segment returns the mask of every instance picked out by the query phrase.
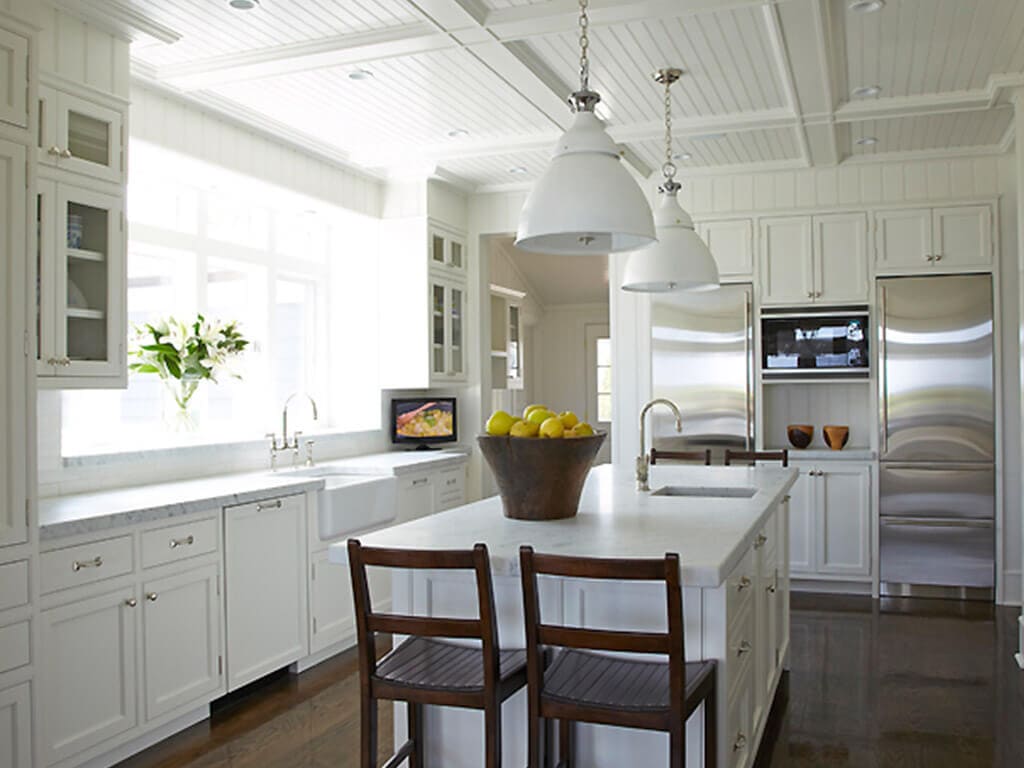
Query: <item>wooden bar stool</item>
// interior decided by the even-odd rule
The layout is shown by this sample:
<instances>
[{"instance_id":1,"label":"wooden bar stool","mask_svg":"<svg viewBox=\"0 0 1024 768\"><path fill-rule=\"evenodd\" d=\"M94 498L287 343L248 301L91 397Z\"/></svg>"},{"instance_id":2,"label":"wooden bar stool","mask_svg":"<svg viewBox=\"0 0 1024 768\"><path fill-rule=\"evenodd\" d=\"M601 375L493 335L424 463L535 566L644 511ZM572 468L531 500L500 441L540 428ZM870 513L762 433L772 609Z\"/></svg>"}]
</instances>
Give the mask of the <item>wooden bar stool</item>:
<instances>
[{"instance_id":1,"label":"wooden bar stool","mask_svg":"<svg viewBox=\"0 0 1024 768\"><path fill-rule=\"evenodd\" d=\"M529 768L541 768L543 731L547 719L559 719L559 768L574 768L572 723L583 722L667 732L670 737L670 768L682 768L685 764L685 722L702 702L704 706L705 768L715 768L717 759L715 661L686 662L679 557L669 553L662 559L595 559L536 554L529 545L520 548L527 648L529 720ZM666 586L668 633L603 630L546 624L541 620L537 575L550 575L576 579L664 581ZM667 655L667 663L596 654L592 650Z\"/></svg>"},{"instance_id":2,"label":"wooden bar stool","mask_svg":"<svg viewBox=\"0 0 1024 768\"><path fill-rule=\"evenodd\" d=\"M361 735L361 768L376 768L377 742L377 699L407 702L409 739L391 757L384 768L394 768L407 759L409 768L423 768L423 705L430 704L483 710L485 718L485 768L501 768L501 703L526 684L526 653L521 650L499 651L492 579L487 548L477 543L472 550L430 551L362 547L357 539L348 540L348 551L355 601L360 677ZM479 610L479 619L462 619L374 613L366 575L366 566L412 569L458 569L475 571ZM410 636L378 661L375 652L375 637L380 632ZM480 640L481 647L458 645L437 638L463 638Z\"/></svg>"},{"instance_id":3,"label":"wooden bar stool","mask_svg":"<svg viewBox=\"0 0 1024 768\"><path fill-rule=\"evenodd\" d=\"M783 468L788 467L788 449L784 449L777 451L738 451L726 449L725 453L724 462L724 466L730 466L733 461L748 462L750 465L757 461L781 461Z\"/></svg>"},{"instance_id":4,"label":"wooden bar stool","mask_svg":"<svg viewBox=\"0 0 1024 768\"><path fill-rule=\"evenodd\" d=\"M650 452L650 465L656 465L658 461L685 462L701 462L706 466L711 466L711 450L707 449L703 451L674 451L660 450L652 448Z\"/></svg>"}]
</instances>

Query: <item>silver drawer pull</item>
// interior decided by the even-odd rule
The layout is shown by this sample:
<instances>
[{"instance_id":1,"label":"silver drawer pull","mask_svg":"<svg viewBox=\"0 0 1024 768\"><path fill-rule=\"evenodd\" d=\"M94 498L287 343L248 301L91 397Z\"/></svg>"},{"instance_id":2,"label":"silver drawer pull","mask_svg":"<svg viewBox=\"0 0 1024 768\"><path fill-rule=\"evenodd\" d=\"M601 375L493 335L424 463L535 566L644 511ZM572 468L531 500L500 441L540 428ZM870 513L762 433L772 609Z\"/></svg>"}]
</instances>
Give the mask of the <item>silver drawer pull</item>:
<instances>
[{"instance_id":1,"label":"silver drawer pull","mask_svg":"<svg viewBox=\"0 0 1024 768\"><path fill-rule=\"evenodd\" d=\"M736 650L737 656L742 656L751 651L752 647L749 641L743 640L739 645Z\"/></svg>"},{"instance_id":2,"label":"silver drawer pull","mask_svg":"<svg viewBox=\"0 0 1024 768\"><path fill-rule=\"evenodd\" d=\"M152 592L148 592L145 596L147 600L151 602L155 602L158 598L158 593Z\"/></svg>"},{"instance_id":3,"label":"silver drawer pull","mask_svg":"<svg viewBox=\"0 0 1024 768\"><path fill-rule=\"evenodd\" d=\"M415 486L424 484L428 482L428 478L420 478L412 481L412 485Z\"/></svg>"},{"instance_id":4,"label":"silver drawer pull","mask_svg":"<svg viewBox=\"0 0 1024 768\"><path fill-rule=\"evenodd\" d=\"M737 585L737 591L740 592L750 587L752 583L751 579L747 576L743 576L739 581Z\"/></svg>"},{"instance_id":5,"label":"silver drawer pull","mask_svg":"<svg viewBox=\"0 0 1024 768\"><path fill-rule=\"evenodd\" d=\"M756 538L754 544L754 549L759 549L764 546L768 539L764 534L759 534Z\"/></svg>"},{"instance_id":6,"label":"silver drawer pull","mask_svg":"<svg viewBox=\"0 0 1024 768\"><path fill-rule=\"evenodd\" d=\"M169 542L169 548L174 549L183 546L188 546L193 545L195 540L193 534L186 537L177 539L171 539Z\"/></svg>"},{"instance_id":7,"label":"silver drawer pull","mask_svg":"<svg viewBox=\"0 0 1024 768\"><path fill-rule=\"evenodd\" d=\"M282 502L280 499L272 502L260 503L259 502L256 506L257 511L263 511L267 509L280 509L282 506Z\"/></svg>"},{"instance_id":8,"label":"silver drawer pull","mask_svg":"<svg viewBox=\"0 0 1024 768\"><path fill-rule=\"evenodd\" d=\"M91 560L80 561L78 560L73 561L72 565L72 569L75 573L84 568L100 568L103 564L102 556L97 556Z\"/></svg>"},{"instance_id":9,"label":"silver drawer pull","mask_svg":"<svg viewBox=\"0 0 1024 768\"><path fill-rule=\"evenodd\" d=\"M747 745L747 738L741 731L737 736L734 742L733 747L733 752L739 752L745 749Z\"/></svg>"}]
</instances>

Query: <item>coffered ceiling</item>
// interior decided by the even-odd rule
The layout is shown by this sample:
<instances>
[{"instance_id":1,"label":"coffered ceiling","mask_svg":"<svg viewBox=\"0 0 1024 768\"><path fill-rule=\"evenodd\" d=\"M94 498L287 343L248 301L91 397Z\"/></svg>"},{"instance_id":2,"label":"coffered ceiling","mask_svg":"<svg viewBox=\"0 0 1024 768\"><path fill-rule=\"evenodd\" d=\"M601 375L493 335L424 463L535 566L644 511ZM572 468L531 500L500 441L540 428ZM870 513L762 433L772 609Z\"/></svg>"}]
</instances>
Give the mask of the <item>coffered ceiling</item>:
<instances>
[{"instance_id":1,"label":"coffered ceiling","mask_svg":"<svg viewBox=\"0 0 1024 768\"><path fill-rule=\"evenodd\" d=\"M664 65L683 67L687 73L673 89L675 160L683 176L952 154L981 154L1007 151L1013 138L1009 90L1024 83L1024 3L1019 0L886 0L877 12L855 12L849 0L591 0L591 85L604 96L598 112L622 147L624 159L644 177L657 172L663 162L662 94L650 74ZM312 150L385 176L428 168L473 190L527 184L541 172L555 140L571 119L564 98L578 82L577 0L264 0L252 11L233 10L225 0L50 0L76 14L116 20L133 35L133 69L140 78L299 141ZM877 85L878 95L854 96L854 89Z\"/></svg>"}]
</instances>

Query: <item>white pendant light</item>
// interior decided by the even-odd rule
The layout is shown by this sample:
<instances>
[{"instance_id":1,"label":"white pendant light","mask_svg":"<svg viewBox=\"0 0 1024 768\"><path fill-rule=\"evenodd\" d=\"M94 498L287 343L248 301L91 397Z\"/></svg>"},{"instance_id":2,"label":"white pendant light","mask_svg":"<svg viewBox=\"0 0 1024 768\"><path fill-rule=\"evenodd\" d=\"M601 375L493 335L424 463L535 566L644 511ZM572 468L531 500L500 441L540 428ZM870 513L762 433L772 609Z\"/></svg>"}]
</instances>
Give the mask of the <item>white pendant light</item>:
<instances>
[{"instance_id":1,"label":"white pendant light","mask_svg":"<svg viewBox=\"0 0 1024 768\"><path fill-rule=\"evenodd\" d=\"M666 181L660 187L661 200L654 216L658 241L656 243L631 254L625 267L622 288L627 291L657 293L685 290L712 290L719 286L718 269L710 250L696 232L691 217L679 204L677 194L681 186L674 178L676 168L672 161L671 130L671 106L670 87L683 73L678 69L661 69L655 75L655 79L665 85L666 143L665 163L662 169Z\"/></svg>"},{"instance_id":2,"label":"white pendant light","mask_svg":"<svg viewBox=\"0 0 1024 768\"><path fill-rule=\"evenodd\" d=\"M651 210L639 185L621 163L618 148L594 113L601 96L589 89L588 30L587 0L580 0L581 87L569 100L575 112L573 123L557 143L552 161L531 191L521 211L515 246L527 251L560 255L600 255L637 249L656 241Z\"/></svg>"}]
</instances>

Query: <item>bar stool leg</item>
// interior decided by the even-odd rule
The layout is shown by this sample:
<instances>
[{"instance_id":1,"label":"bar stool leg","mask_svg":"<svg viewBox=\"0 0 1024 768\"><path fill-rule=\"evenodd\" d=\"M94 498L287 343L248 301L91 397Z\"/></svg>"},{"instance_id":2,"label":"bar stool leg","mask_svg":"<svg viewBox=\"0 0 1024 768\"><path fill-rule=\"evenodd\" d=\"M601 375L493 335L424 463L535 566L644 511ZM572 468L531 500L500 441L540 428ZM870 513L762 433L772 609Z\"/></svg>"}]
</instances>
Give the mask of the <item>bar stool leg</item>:
<instances>
[{"instance_id":1,"label":"bar stool leg","mask_svg":"<svg viewBox=\"0 0 1024 768\"><path fill-rule=\"evenodd\" d=\"M559 722L559 759L558 768L573 768L574 754L574 724L572 720L562 719Z\"/></svg>"},{"instance_id":2,"label":"bar stool leg","mask_svg":"<svg viewBox=\"0 0 1024 768\"><path fill-rule=\"evenodd\" d=\"M495 702L485 708L485 768L501 768L501 753L502 749L501 738L501 709L499 703Z\"/></svg>"},{"instance_id":3,"label":"bar stool leg","mask_svg":"<svg viewBox=\"0 0 1024 768\"><path fill-rule=\"evenodd\" d=\"M546 733L542 738L542 734L545 729L545 720L537 716L532 711L528 713L528 768L543 768L541 743L543 738L546 748L547 744Z\"/></svg>"},{"instance_id":4,"label":"bar stool leg","mask_svg":"<svg viewBox=\"0 0 1024 768\"><path fill-rule=\"evenodd\" d=\"M377 740L378 725L377 708L377 702L367 692L363 692L360 698L361 702L361 762L362 768L376 768L378 747Z\"/></svg>"},{"instance_id":5,"label":"bar stool leg","mask_svg":"<svg viewBox=\"0 0 1024 768\"><path fill-rule=\"evenodd\" d=\"M717 747L718 743L717 728L717 711L716 690L714 680L712 680L709 692L704 702L704 762L705 768L717 768Z\"/></svg>"},{"instance_id":6,"label":"bar stool leg","mask_svg":"<svg viewBox=\"0 0 1024 768\"><path fill-rule=\"evenodd\" d=\"M670 768L684 768L686 752L686 745L685 732L686 724L685 721L673 724L669 732L670 738Z\"/></svg>"},{"instance_id":7,"label":"bar stool leg","mask_svg":"<svg viewBox=\"0 0 1024 768\"><path fill-rule=\"evenodd\" d=\"M408 738L413 742L413 750L409 757L408 768L424 768L423 715L423 705L409 702L407 706L408 718Z\"/></svg>"}]
</instances>

